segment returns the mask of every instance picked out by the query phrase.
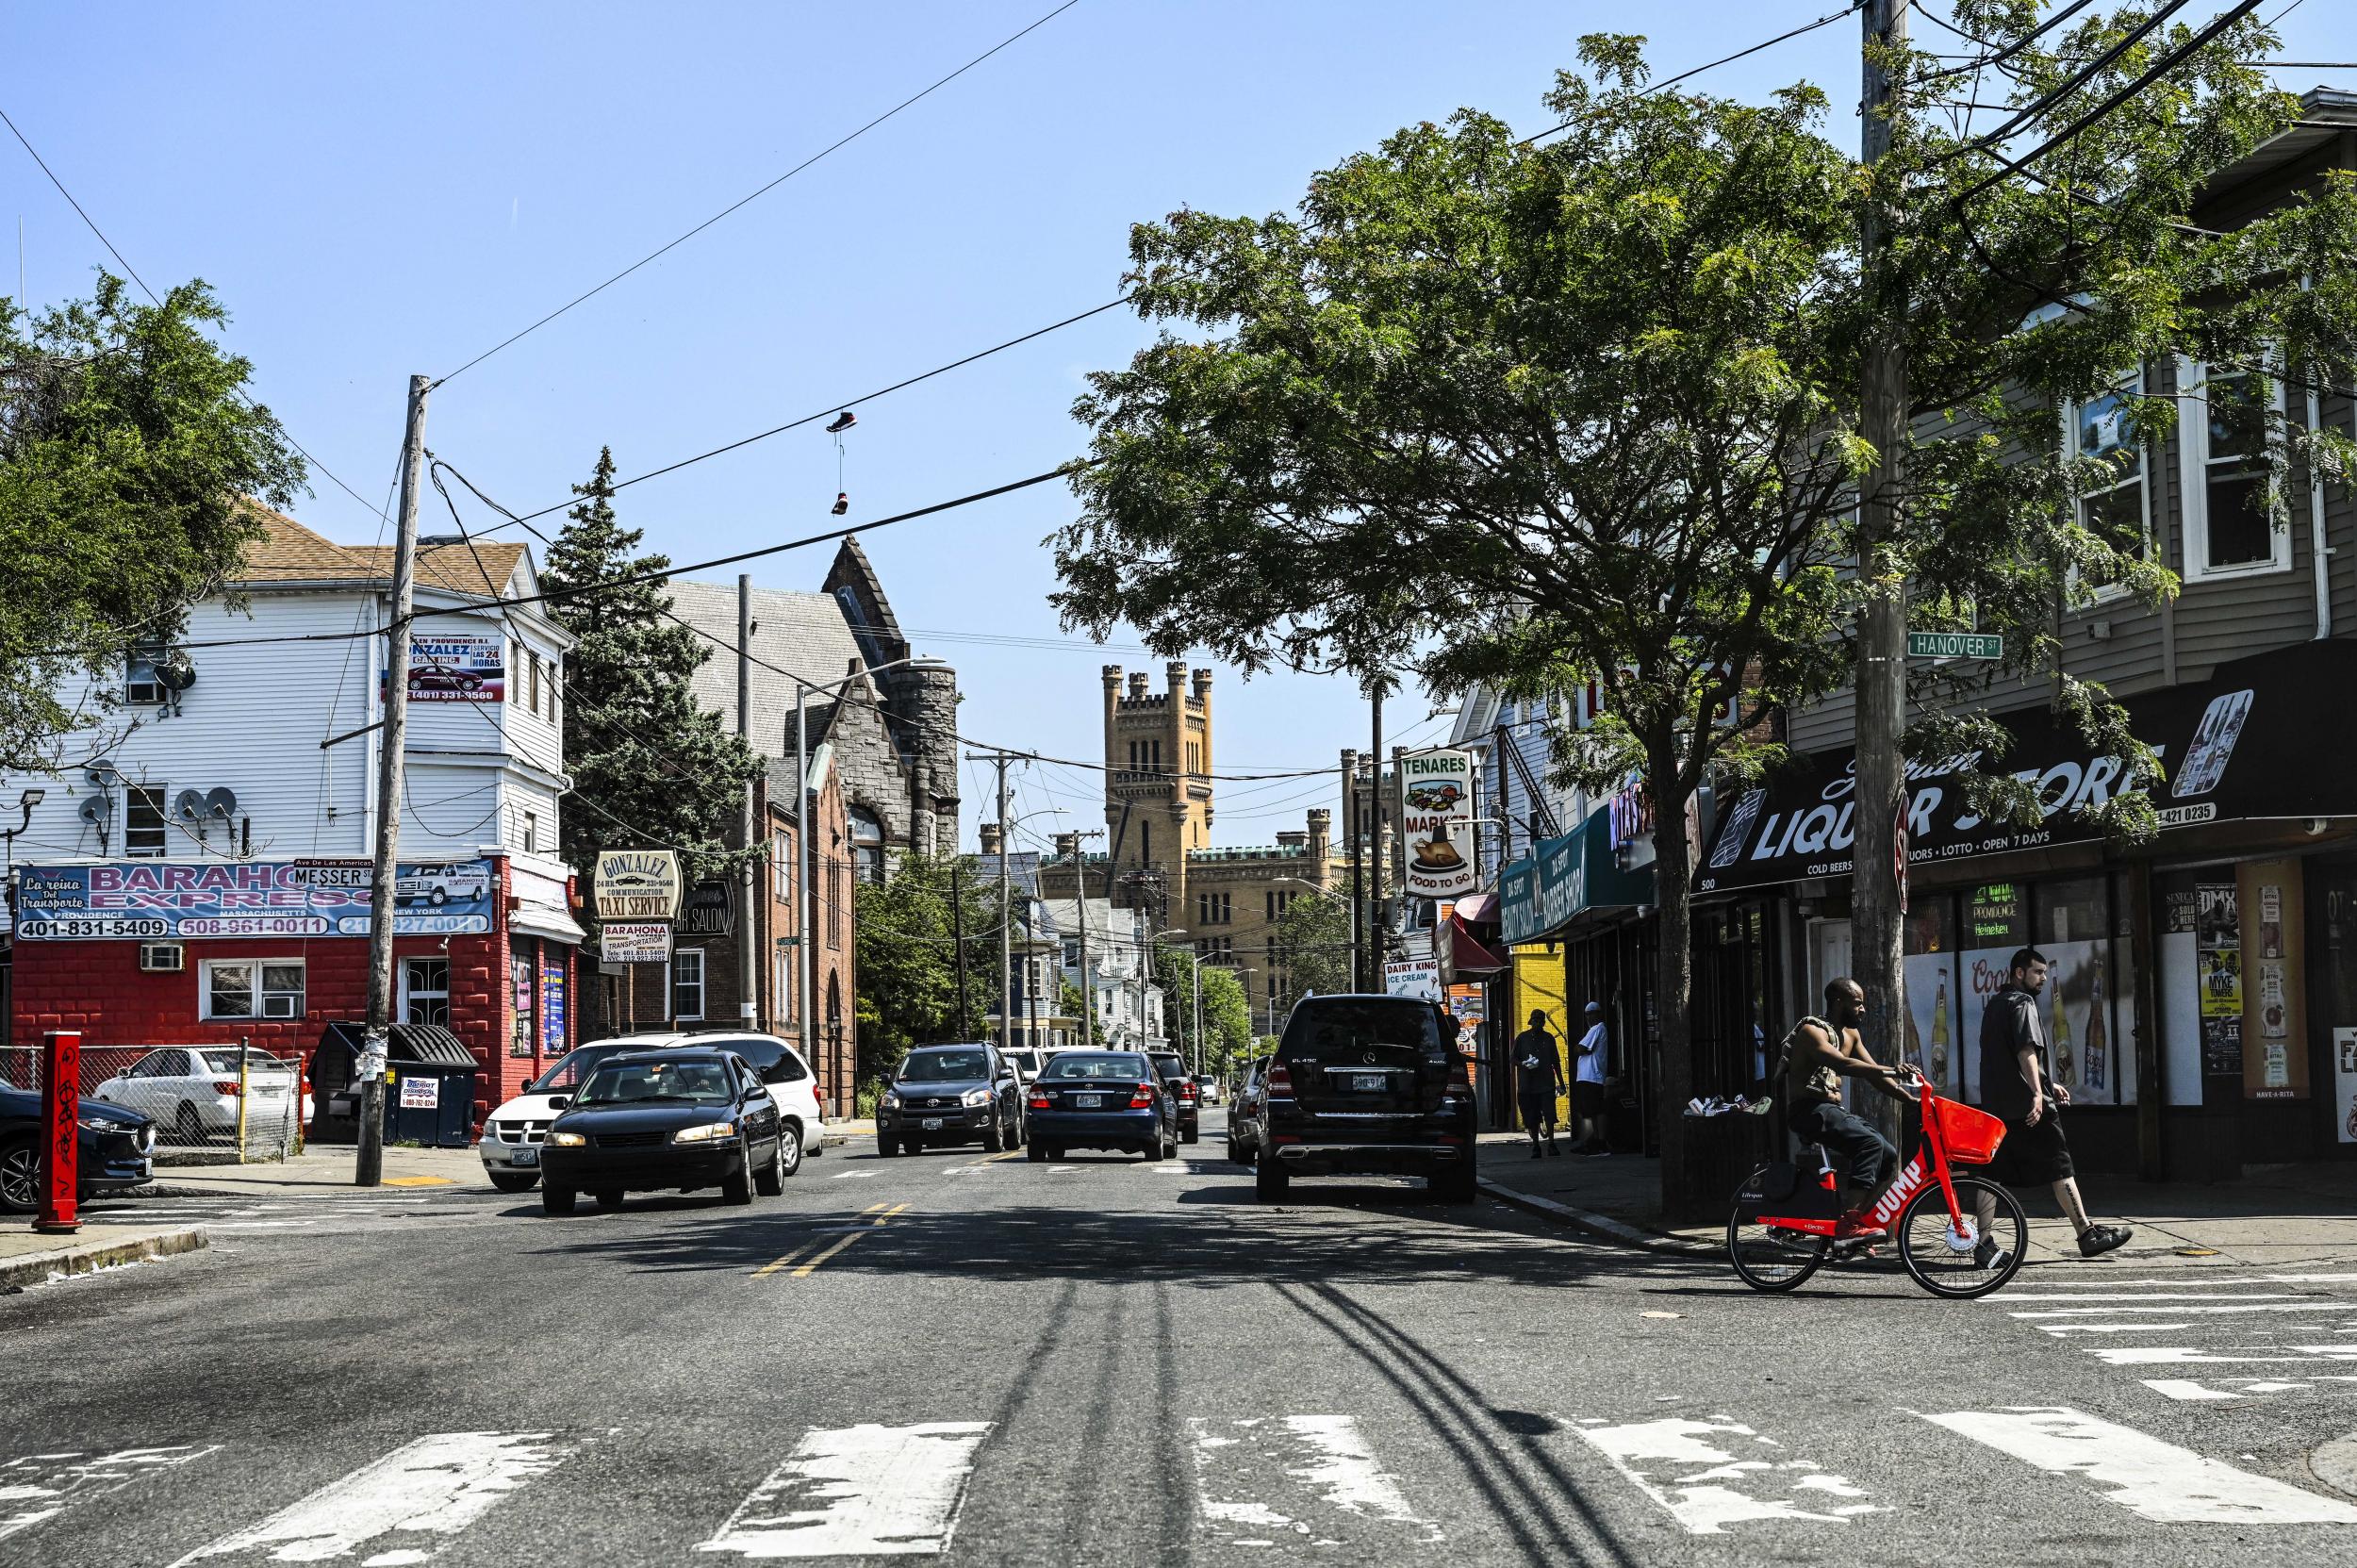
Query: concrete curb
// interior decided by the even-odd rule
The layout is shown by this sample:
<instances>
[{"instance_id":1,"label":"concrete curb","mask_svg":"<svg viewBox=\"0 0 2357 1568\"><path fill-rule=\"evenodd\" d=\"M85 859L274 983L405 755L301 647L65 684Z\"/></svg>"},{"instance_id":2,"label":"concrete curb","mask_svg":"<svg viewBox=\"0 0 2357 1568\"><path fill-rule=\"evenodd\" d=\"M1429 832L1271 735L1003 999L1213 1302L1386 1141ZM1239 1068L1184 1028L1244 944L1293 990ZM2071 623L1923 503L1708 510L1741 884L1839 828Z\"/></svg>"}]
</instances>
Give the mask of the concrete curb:
<instances>
[{"instance_id":1,"label":"concrete curb","mask_svg":"<svg viewBox=\"0 0 2357 1568\"><path fill-rule=\"evenodd\" d=\"M54 1275L76 1276L127 1263L151 1261L203 1249L209 1246L209 1234L203 1226L195 1226L159 1234L107 1244L71 1244L49 1251L21 1255L0 1263L0 1288L47 1283Z\"/></svg>"},{"instance_id":2,"label":"concrete curb","mask_svg":"<svg viewBox=\"0 0 2357 1568\"><path fill-rule=\"evenodd\" d=\"M1562 1221L1576 1229L1629 1247L1669 1255L1692 1258L1714 1258L1720 1255L1717 1248L1656 1234L1602 1214L1520 1191L1486 1178L1477 1178L1477 1185L1491 1196L1507 1203Z\"/></svg>"}]
</instances>

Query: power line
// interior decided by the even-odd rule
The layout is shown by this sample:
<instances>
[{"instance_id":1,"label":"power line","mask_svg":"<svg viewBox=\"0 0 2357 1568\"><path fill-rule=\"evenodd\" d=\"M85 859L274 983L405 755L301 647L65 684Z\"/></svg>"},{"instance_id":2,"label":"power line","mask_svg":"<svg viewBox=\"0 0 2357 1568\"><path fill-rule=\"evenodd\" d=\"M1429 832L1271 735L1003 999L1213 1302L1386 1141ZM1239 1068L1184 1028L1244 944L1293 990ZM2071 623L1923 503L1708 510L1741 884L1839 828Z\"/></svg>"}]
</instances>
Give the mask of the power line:
<instances>
[{"instance_id":1,"label":"power line","mask_svg":"<svg viewBox=\"0 0 2357 1568\"><path fill-rule=\"evenodd\" d=\"M1731 54L1697 66L1644 89L1637 95L1648 96L1664 91L1693 76L1740 59L1846 18L1860 8L1866 0L1854 0L1851 4L1810 22ZM1522 140L1517 145L1528 146L1571 128L1588 116L1580 115Z\"/></svg>"},{"instance_id":2,"label":"power line","mask_svg":"<svg viewBox=\"0 0 2357 1568\"><path fill-rule=\"evenodd\" d=\"M1077 5L1080 0L1064 0L1061 5L824 148L751 192L667 243L450 371L432 384L436 388L486 360L618 283L896 116Z\"/></svg>"}]
</instances>

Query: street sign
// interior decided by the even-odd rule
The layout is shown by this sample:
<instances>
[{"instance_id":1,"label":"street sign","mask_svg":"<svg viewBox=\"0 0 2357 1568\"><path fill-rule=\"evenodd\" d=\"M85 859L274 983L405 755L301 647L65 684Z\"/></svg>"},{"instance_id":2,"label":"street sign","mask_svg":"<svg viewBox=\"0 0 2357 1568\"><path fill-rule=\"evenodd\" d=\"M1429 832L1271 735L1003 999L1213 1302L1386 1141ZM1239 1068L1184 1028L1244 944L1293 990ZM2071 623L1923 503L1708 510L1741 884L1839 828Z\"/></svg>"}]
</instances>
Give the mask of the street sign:
<instances>
[{"instance_id":1,"label":"street sign","mask_svg":"<svg viewBox=\"0 0 2357 1568\"><path fill-rule=\"evenodd\" d=\"M368 889L371 883L373 863L366 859L306 858L298 856L292 863L294 869L288 881L302 885L353 889Z\"/></svg>"},{"instance_id":2,"label":"street sign","mask_svg":"<svg viewBox=\"0 0 2357 1568\"><path fill-rule=\"evenodd\" d=\"M1907 635L1907 652L1910 657L1992 660L2003 658L2003 636L1995 634L1910 631Z\"/></svg>"}]
</instances>

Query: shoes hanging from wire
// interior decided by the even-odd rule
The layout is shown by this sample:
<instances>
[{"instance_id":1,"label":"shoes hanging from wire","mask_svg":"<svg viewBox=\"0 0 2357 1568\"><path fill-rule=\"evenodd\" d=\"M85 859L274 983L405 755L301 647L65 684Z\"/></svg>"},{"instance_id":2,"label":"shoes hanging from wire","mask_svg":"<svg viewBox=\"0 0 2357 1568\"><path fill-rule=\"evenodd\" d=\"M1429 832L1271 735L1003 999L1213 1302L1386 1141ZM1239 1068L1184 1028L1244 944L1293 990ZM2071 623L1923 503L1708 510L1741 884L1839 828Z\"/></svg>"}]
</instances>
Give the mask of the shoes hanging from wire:
<instances>
[{"instance_id":1,"label":"shoes hanging from wire","mask_svg":"<svg viewBox=\"0 0 2357 1568\"><path fill-rule=\"evenodd\" d=\"M844 478L844 454L843 433L856 425L856 416L851 410L842 410L824 429L833 437L838 462L838 493L831 511L832 515L840 517L847 514L850 508Z\"/></svg>"}]
</instances>

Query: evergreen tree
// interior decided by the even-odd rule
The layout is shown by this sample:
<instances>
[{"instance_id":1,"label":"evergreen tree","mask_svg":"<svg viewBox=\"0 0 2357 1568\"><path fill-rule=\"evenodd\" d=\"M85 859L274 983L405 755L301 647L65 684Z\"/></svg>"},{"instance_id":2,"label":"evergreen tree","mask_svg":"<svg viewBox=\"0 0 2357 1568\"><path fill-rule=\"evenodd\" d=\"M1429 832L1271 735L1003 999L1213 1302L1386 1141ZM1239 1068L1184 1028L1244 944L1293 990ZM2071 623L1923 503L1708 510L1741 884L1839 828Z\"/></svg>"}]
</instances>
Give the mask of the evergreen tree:
<instances>
[{"instance_id":1,"label":"evergreen tree","mask_svg":"<svg viewBox=\"0 0 2357 1568\"><path fill-rule=\"evenodd\" d=\"M995 1008L998 978L998 913L995 883L980 876L973 857L910 851L899 857L890 882L857 884L853 930L858 1032L858 1079L864 1085L882 1080L915 1045L988 1038L987 1015ZM955 905L961 905L967 961L964 1014L959 1014Z\"/></svg>"},{"instance_id":2,"label":"evergreen tree","mask_svg":"<svg viewBox=\"0 0 2357 1568\"><path fill-rule=\"evenodd\" d=\"M575 783L562 817L561 849L569 864L586 871L602 850L676 848L684 851L683 872L692 881L726 870L737 858L729 847L740 819L743 785L760 769L759 760L693 694L689 680L711 653L703 638L668 615L672 602L665 590L668 556L636 552L644 531L619 526L612 504L615 467L609 449L602 449L589 483L573 488L582 499L549 549L543 578L552 617L580 640L568 656L563 718L567 764Z\"/></svg>"}]
</instances>

